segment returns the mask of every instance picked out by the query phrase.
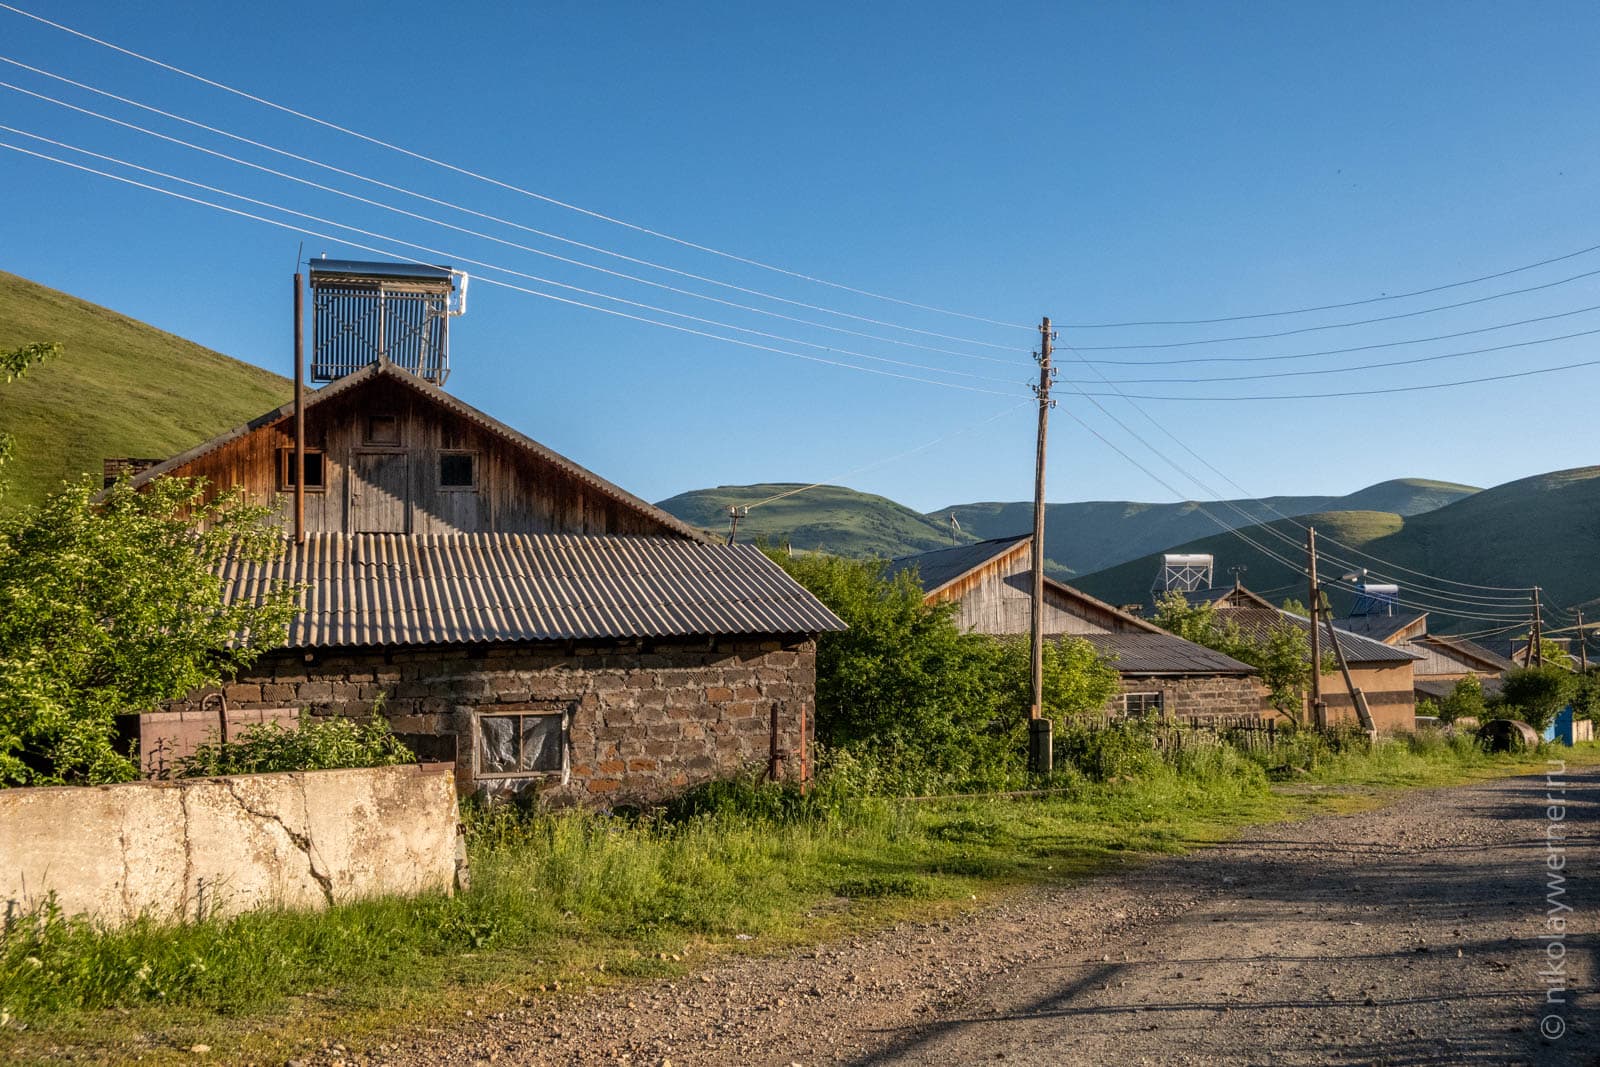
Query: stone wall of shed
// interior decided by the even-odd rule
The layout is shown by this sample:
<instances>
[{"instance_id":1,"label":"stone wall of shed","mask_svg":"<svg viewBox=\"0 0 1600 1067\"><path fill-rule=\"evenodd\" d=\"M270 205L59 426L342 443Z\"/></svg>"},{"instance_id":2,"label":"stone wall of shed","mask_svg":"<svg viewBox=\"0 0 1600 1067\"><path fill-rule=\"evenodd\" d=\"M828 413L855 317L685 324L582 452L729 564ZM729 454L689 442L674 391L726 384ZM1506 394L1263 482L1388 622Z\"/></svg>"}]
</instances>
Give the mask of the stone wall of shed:
<instances>
[{"instance_id":1,"label":"stone wall of shed","mask_svg":"<svg viewBox=\"0 0 1600 1067\"><path fill-rule=\"evenodd\" d=\"M774 712L779 748L790 754L782 766L783 777L798 778L813 735L816 657L814 640L797 637L766 640L633 641L601 644L548 644L355 651L313 656L285 651L265 655L250 671L223 689L231 708L300 706L312 716L365 716L379 705L395 730L423 759L454 761L460 787L502 794L533 790L550 803L610 804L658 800L693 784L768 765ZM477 774L473 742L479 713L563 711L568 717L565 772L535 777L493 778ZM198 708L210 689L168 706L173 709Z\"/></svg>"},{"instance_id":2,"label":"stone wall of shed","mask_svg":"<svg viewBox=\"0 0 1600 1067\"><path fill-rule=\"evenodd\" d=\"M1249 676L1139 677L1122 676L1119 696L1113 699L1110 709L1113 714L1121 713L1122 704L1120 694L1154 692L1162 692L1164 718L1201 719L1252 717L1262 715L1264 687Z\"/></svg>"}]
</instances>

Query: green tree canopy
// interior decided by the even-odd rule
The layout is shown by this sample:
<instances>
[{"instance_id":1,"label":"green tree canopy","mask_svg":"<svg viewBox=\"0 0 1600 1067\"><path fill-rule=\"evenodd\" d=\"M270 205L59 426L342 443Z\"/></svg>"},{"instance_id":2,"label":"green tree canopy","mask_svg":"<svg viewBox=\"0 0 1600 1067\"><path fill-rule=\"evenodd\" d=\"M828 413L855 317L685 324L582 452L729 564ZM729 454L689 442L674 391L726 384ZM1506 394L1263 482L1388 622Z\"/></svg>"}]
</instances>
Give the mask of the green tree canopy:
<instances>
[{"instance_id":1,"label":"green tree canopy","mask_svg":"<svg viewBox=\"0 0 1600 1067\"><path fill-rule=\"evenodd\" d=\"M1311 652L1307 632L1287 618L1272 626L1263 638L1248 637L1210 603L1191 604L1180 592L1172 591L1157 601L1155 620L1158 625L1180 637L1220 652L1257 668L1273 708L1296 722L1300 722L1311 677ZM1324 656L1323 671L1334 669L1331 657Z\"/></svg>"},{"instance_id":2,"label":"green tree canopy","mask_svg":"<svg viewBox=\"0 0 1600 1067\"><path fill-rule=\"evenodd\" d=\"M226 556L263 560L282 548L278 529L266 523L266 509L245 504L237 490L208 501L203 482L159 478L138 492L119 484L98 501L91 482L65 486L37 506L0 517L0 785L116 781L134 776L134 763L115 746L115 715L152 710L158 703L219 682L283 639L293 611L294 589L273 591L258 601L224 605L218 567Z\"/></svg>"},{"instance_id":3,"label":"green tree canopy","mask_svg":"<svg viewBox=\"0 0 1600 1067\"><path fill-rule=\"evenodd\" d=\"M1541 733L1553 722L1555 716L1574 694L1578 684L1577 676L1563 668L1548 663L1544 666L1521 668L1507 672L1502 688L1501 700L1496 710L1500 716L1521 719Z\"/></svg>"}]
</instances>

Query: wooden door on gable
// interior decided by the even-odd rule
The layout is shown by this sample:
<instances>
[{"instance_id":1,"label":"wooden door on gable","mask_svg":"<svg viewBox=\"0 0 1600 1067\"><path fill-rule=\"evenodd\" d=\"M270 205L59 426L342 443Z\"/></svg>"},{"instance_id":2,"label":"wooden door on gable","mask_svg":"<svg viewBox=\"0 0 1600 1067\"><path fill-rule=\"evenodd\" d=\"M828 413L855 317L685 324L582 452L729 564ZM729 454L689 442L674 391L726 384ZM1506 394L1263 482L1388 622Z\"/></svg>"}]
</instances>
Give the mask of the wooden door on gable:
<instances>
[{"instance_id":1,"label":"wooden door on gable","mask_svg":"<svg viewBox=\"0 0 1600 1067\"><path fill-rule=\"evenodd\" d=\"M405 453L357 453L354 458L354 470L350 485L350 530L354 533L408 533L409 492L407 457Z\"/></svg>"}]
</instances>

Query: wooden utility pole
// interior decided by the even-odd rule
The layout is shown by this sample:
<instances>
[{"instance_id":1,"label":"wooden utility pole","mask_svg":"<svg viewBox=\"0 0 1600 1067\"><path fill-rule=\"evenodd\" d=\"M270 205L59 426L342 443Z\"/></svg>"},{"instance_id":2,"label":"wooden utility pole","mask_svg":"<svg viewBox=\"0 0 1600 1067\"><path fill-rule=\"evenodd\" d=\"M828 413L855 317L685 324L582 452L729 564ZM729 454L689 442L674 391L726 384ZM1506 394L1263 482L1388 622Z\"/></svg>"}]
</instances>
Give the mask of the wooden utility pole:
<instances>
[{"instance_id":1,"label":"wooden utility pole","mask_svg":"<svg viewBox=\"0 0 1600 1067\"><path fill-rule=\"evenodd\" d=\"M1038 400L1034 518L1031 552L1031 694L1029 744L1029 769L1035 773L1046 774L1053 769L1052 723L1043 713L1043 671L1045 480L1047 444L1048 412L1053 403L1050 394L1055 374L1051 360L1054 338L1049 317L1044 317L1040 326L1041 344L1037 357L1040 367L1040 380L1034 391Z\"/></svg>"},{"instance_id":2,"label":"wooden utility pole","mask_svg":"<svg viewBox=\"0 0 1600 1067\"><path fill-rule=\"evenodd\" d=\"M1580 607L1575 609L1577 622L1577 634L1579 642L1580 664L1580 671L1586 675L1588 669L1586 643L1582 611Z\"/></svg>"},{"instance_id":3,"label":"wooden utility pole","mask_svg":"<svg viewBox=\"0 0 1600 1067\"><path fill-rule=\"evenodd\" d=\"M1321 593L1318 577L1315 532L1314 528L1308 526L1307 535L1310 622L1310 655L1311 659L1310 682L1310 711L1313 725L1320 729L1327 727L1326 708L1322 693L1320 633L1317 622L1321 600Z\"/></svg>"},{"instance_id":4,"label":"wooden utility pole","mask_svg":"<svg viewBox=\"0 0 1600 1067\"><path fill-rule=\"evenodd\" d=\"M1320 614L1326 623L1329 641L1335 651L1336 657L1346 688L1361 727L1371 736L1375 736L1376 730L1364 692L1354 684L1345 654L1335 632L1330 605L1325 598L1321 598L1318 606L1320 610L1313 616L1313 631L1317 628L1316 615Z\"/></svg>"},{"instance_id":5,"label":"wooden utility pole","mask_svg":"<svg viewBox=\"0 0 1600 1067\"><path fill-rule=\"evenodd\" d=\"M297 272L293 276L294 292L293 300L294 316L294 451L293 458L294 492L294 535L296 544L303 544L305 537L304 506L305 502L304 355L303 288L301 273Z\"/></svg>"},{"instance_id":6,"label":"wooden utility pole","mask_svg":"<svg viewBox=\"0 0 1600 1067\"><path fill-rule=\"evenodd\" d=\"M1540 596L1540 587L1534 586L1533 590L1532 613L1528 643L1524 655L1524 667L1535 666L1543 666L1542 650L1540 646L1542 639Z\"/></svg>"},{"instance_id":7,"label":"wooden utility pole","mask_svg":"<svg viewBox=\"0 0 1600 1067\"><path fill-rule=\"evenodd\" d=\"M736 541L737 527L740 519L748 514L749 508L731 505L728 508L730 519L730 528L727 543L732 546Z\"/></svg>"}]
</instances>

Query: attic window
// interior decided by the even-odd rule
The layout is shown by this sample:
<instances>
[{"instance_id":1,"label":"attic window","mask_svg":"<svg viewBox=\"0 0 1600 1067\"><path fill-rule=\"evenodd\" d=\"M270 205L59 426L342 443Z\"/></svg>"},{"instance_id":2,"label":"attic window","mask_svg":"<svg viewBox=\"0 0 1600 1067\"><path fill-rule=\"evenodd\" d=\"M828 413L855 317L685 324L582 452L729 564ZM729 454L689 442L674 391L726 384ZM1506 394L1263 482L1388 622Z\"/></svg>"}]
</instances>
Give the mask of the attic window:
<instances>
[{"instance_id":1,"label":"attic window","mask_svg":"<svg viewBox=\"0 0 1600 1067\"><path fill-rule=\"evenodd\" d=\"M398 445L400 441L400 430L397 417L392 415L368 415L364 443L374 445Z\"/></svg>"},{"instance_id":2,"label":"attic window","mask_svg":"<svg viewBox=\"0 0 1600 1067\"><path fill-rule=\"evenodd\" d=\"M325 487L325 468L323 452L319 449L308 449L304 451L305 488L307 492L323 491ZM295 484L295 454L293 448L282 448L278 450L279 462L278 487L280 491L293 491Z\"/></svg>"},{"instance_id":3,"label":"attic window","mask_svg":"<svg viewBox=\"0 0 1600 1067\"><path fill-rule=\"evenodd\" d=\"M439 459L439 485L440 489L469 490L476 489L476 454L472 452L441 452Z\"/></svg>"}]
</instances>

